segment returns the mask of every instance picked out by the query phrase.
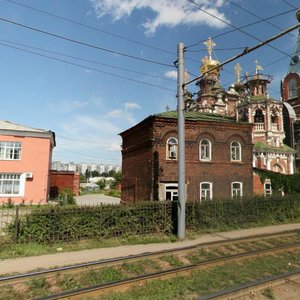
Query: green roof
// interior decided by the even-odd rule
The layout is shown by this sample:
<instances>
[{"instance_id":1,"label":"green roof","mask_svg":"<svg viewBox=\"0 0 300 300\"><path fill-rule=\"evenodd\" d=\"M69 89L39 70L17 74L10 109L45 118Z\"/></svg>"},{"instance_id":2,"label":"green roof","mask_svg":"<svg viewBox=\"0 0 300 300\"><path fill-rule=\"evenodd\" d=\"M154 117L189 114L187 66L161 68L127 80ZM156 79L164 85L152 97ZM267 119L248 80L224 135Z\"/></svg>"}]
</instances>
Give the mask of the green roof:
<instances>
[{"instance_id":1,"label":"green roof","mask_svg":"<svg viewBox=\"0 0 300 300\"><path fill-rule=\"evenodd\" d=\"M237 122L236 122L235 118L223 116L221 115L211 113L195 112L186 112L185 114L185 118L186 120L197 121L217 121L231 123L239 123ZM168 118L177 119L178 116L177 111L166 111L168 112L164 112L160 113L154 115L157 117Z\"/></svg>"},{"instance_id":2,"label":"green roof","mask_svg":"<svg viewBox=\"0 0 300 300\"><path fill-rule=\"evenodd\" d=\"M285 152L292 153L296 151L294 150L288 146L284 144L283 145L283 146L279 148L280 147L272 147L268 145L263 142L259 141L261 142L256 142L253 147L254 150L258 150L270 152L276 152L287 153Z\"/></svg>"},{"instance_id":3,"label":"green roof","mask_svg":"<svg viewBox=\"0 0 300 300\"><path fill-rule=\"evenodd\" d=\"M279 101L275 99L269 97L269 98L265 95L257 95L255 96L250 96L250 101L266 101L264 100Z\"/></svg>"}]
</instances>

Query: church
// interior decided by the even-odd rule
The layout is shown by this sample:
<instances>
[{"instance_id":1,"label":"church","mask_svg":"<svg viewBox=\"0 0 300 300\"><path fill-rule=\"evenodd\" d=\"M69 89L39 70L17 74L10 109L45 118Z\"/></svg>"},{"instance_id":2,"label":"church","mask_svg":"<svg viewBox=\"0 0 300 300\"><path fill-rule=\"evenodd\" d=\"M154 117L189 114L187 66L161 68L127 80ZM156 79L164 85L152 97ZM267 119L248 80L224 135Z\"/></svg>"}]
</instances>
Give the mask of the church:
<instances>
[{"instance_id":1,"label":"church","mask_svg":"<svg viewBox=\"0 0 300 300\"><path fill-rule=\"evenodd\" d=\"M267 170L287 174L294 174L295 152L291 139L299 142L300 151L300 123L295 123L294 108L300 116L300 93L296 87L300 87L300 59L298 69L293 66L282 85L283 95L288 88L287 97L282 101L269 97L268 86L271 80L270 76L262 74L262 67L255 60L255 73L241 77L241 67L237 63L235 67L236 79L226 91L222 86L220 80L221 68L217 67L220 63L212 57L212 51L215 44L210 37L205 43L207 54L202 60L201 69L202 76L195 84L200 88L195 98L186 89L185 94L185 129L186 201L200 201L205 199L239 197L256 194L270 195L272 193L271 182L267 179L262 183L256 170ZM122 138L122 203L152 200L177 200L178 196L177 157L178 142L177 131L177 111L166 111L148 117L139 123L120 134ZM300 53L300 39L294 57ZM293 129L297 125L299 136L295 136Z\"/></svg>"}]
</instances>

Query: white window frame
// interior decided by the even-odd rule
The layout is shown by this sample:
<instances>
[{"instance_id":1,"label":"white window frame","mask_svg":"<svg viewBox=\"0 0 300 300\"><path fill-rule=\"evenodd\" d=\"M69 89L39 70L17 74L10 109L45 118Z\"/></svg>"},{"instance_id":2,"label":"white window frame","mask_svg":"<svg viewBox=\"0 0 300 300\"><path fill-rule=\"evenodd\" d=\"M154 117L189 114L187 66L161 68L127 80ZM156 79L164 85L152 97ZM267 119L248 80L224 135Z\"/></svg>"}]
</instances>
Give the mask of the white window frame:
<instances>
[{"instance_id":1,"label":"white window frame","mask_svg":"<svg viewBox=\"0 0 300 300\"><path fill-rule=\"evenodd\" d=\"M205 138L201 140L199 144L199 155L200 161L211 161L211 143L209 139ZM207 144L202 144L203 142L207 142Z\"/></svg>"},{"instance_id":2,"label":"white window frame","mask_svg":"<svg viewBox=\"0 0 300 300\"><path fill-rule=\"evenodd\" d=\"M200 201L207 200L211 200L213 197L213 183L211 182L200 182ZM208 189L206 186L204 189L203 185L208 185Z\"/></svg>"},{"instance_id":3,"label":"white window frame","mask_svg":"<svg viewBox=\"0 0 300 300\"><path fill-rule=\"evenodd\" d=\"M241 182L239 182L235 181L237 182L232 182L231 185L231 197L234 198L238 198L243 197L243 183ZM237 184L240 186L238 187L234 187L234 185L235 185ZM239 195L238 193L239 191Z\"/></svg>"},{"instance_id":4,"label":"white window frame","mask_svg":"<svg viewBox=\"0 0 300 300\"><path fill-rule=\"evenodd\" d=\"M242 155L241 144L237 141L235 140L231 142L230 147L230 153L231 161L241 161L242 159ZM238 145L233 145L235 143Z\"/></svg>"},{"instance_id":5,"label":"white window frame","mask_svg":"<svg viewBox=\"0 0 300 300\"><path fill-rule=\"evenodd\" d=\"M0 141L0 160L21 160L22 144L21 142L11 141Z\"/></svg>"},{"instance_id":6,"label":"white window frame","mask_svg":"<svg viewBox=\"0 0 300 300\"><path fill-rule=\"evenodd\" d=\"M270 180L266 180L264 184L264 193L265 197L271 196L272 194L272 189L271 182Z\"/></svg>"},{"instance_id":7,"label":"white window frame","mask_svg":"<svg viewBox=\"0 0 300 300\"><path fill-rule=\"evenodd\" d=\"M9 197L24 196L25 186L26 177L26 173L21 173L23 174L17 173L0 173L0 197ZM12 192L8 192L7 188L8 184L12 186L10 187L11 191ZM18 189L16 190L15 188L17 185ZM6 191L5 189L6 186Z\"/></svg>"},{"instance_id":8,"label":"white window frame","mask_svg":"<svg viewBox=\"0 0 300 300\"><path fill-rule=\"evenodd\" d=\"M178 151L178 142L177 138L173 137L169 137L166 144L166 158L170 160L175 160L177 159Z\"/></svg>"},{"instance_id":9,"label":"white window frame","mask_svg":"<svg viewBox=\"0 0 300 300\"><path fill-rule=\"evenodd\" d=\"M170 184L165 184L165 188L164 195L165 195L164 199L167 200L167 196L167 192L170 192L171 194L171 199L168 199L168 200L173 201L177 201L178 199L178 184L176 183L168 183Z\"/></svg>"}]
</instances>

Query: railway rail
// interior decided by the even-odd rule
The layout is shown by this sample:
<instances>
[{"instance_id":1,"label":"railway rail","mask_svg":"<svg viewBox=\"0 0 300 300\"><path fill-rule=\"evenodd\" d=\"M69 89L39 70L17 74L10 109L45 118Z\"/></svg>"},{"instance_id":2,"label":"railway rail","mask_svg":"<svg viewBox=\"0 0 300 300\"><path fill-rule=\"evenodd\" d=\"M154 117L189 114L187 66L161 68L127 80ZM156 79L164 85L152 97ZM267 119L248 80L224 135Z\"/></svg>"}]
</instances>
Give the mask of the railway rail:
<instances>
[{"instance_id":1,"label":"railway rail","mask_svg":"<svg viewBox=\"0 0 300 300\"><path fill-rule=\"evenodd\" d=\"M266 235L244 238L232 239L220 242L215 242L193 246L151 253L144 253L139 255L124 257L116 259L104 260L41 271L4 277L0 278L0 286L14 285L27 282L33 278L43 276L49 278L54 277L58 274L66 274L82 272L89 269L97 269L115 266L130 262L135 262L147 259L156 259L168 255L176 255L180 257L198 252L202 250L206 250L211 253L217 252L221 248L226 248L228 253L212 258L207 259L186 265L132 277L115 282L96 285L67 291L36 299L82 299L82 297L96 297L115 291L125 291L134 286L141 285L152 280L163 279L167 279L175 276L186 275L198 269L211 267L224 264L230 261L236 261L255 257L263 255L278 253L283 251L300 249L300 235L296 232L286 232L279 234Z\"/></svg>"},{"instance_id":2,"label":"railway rail","mask_svg":"<svg viewBox=\"0 0 300 300\"><path fill-rule=\"evenodd\" d=\"M282 290L287 291L287 285L291 285L295 287L299 298L300 284L300 269L298 269L293 271L278 275L273 276L263 279L248 283L243 285L228 289L220 291L219 292L202 297L198 298L198 300L219 300L232 299L230 300L238 299L242 299L249 295L253 299L255 299L255 294L256 294L264 289L270 289L275 287L282 286ZM286 298L291 299L291 295L287 295ZM280 299L283 300L285 296L281 296Z\"/></svg>"}]
</instances>

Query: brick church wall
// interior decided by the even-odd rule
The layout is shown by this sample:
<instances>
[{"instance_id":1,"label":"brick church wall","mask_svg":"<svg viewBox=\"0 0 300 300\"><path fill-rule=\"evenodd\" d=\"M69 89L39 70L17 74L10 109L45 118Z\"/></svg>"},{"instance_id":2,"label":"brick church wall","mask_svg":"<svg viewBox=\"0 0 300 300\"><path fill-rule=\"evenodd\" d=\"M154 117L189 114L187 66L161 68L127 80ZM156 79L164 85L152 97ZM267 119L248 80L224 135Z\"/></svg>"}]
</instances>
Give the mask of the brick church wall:
<instances>
[{"instance_id":1,"label":"brick church wall","mask_svg":"<svg viewBox=\"0 0 300 300\"><path fill-rule=\"evenodd\" d=\"M213 196L218 198L225 197L231 197L231 183L235 181L239 182L243 182L243 194L253 194L252 161L252 144L251 139L252 125L248 124L200 121L190 121L186 120L186 167L187 201L198 201L200 198L200 182L208 181L213 183ZM122 201L127 202L131 202L147 200L155 200L159 199L158 190L159 183L175 183L178 181L177 174L178 165L176 160L168 160L166 156L166 143L169 137L177 137L177 120L169 118L150 117L137 125L121 134L123 139L122 180ZM212 141L212 161L206 162L199 161L199 144L201 139L207 137ZM242 146L242 162L231 162L230 155L230 145L233 140L239 141Z\"/></svg>"}]
</instances>

